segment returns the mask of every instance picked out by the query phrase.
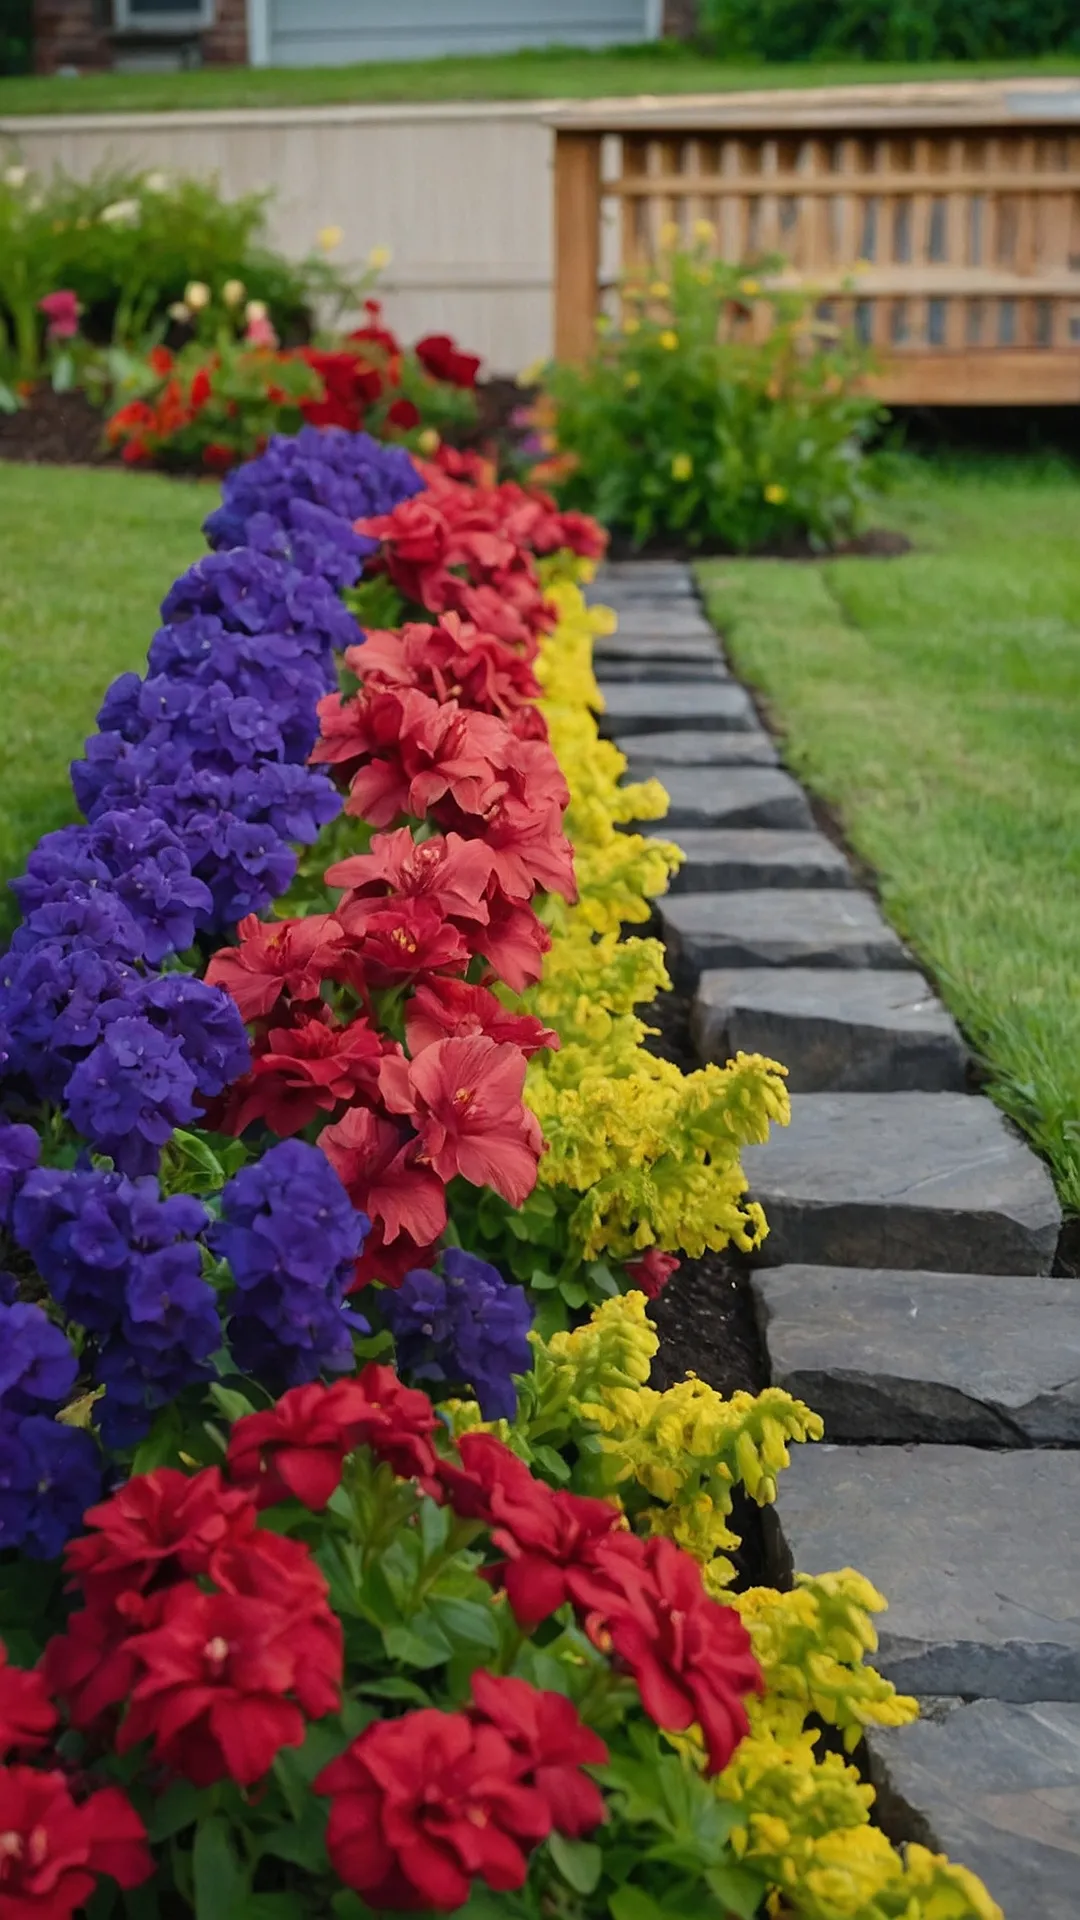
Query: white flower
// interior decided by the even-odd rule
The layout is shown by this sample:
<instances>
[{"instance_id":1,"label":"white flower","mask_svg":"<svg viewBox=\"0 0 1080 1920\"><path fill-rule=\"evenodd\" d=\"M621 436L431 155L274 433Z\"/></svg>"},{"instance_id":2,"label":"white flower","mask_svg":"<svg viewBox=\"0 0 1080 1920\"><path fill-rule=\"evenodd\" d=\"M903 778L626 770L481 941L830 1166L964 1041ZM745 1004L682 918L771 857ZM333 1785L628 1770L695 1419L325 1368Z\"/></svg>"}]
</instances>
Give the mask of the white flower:
<instances>
[{"instance_id":1,"label":"white flower","mask_svg":"<svg viewBox=\"0 0 1080 1920\"><path fill-rule=\"evenodd\" d=\"M167 309L168 316L178 323L185 324L191 320L192 314L190 307L184 301L174 301Z\"/></svg>"},{"instance_id":2,"label":"white flower","mask_svg":"<svg viewBox=\"0 0 1080 1920\"><path fill-rule=\"evenodd\" d=\"M244 318L249 325L255 322L262 322L268 318L268 308L266 302L259 300L252 300L247 303L244 312Z\"/></svg>"},{"instance_id":3,"label":"white flower","mask_svg":"<svg viewBox=\"0 0 1080 1920\"><path fill-rule=\"evenodd\" d=\"M241 280L234 278L225 282L222 289L222 299L225 305L230 308L237 307L244 300L246 288Z\"/></svg>"},{"instance_id":4,"label":"white flower","mask_svg":"<svg viewBox=\"0 0 1080 1920\"><path fill-rule=\"evenodd\" d=\"M135 226L140 222L141 210L138 200L130 197L111 203L102 210L98 217L100 222L113 227Z\"/></svg>"},{"instance_id":5,"label":"white flower","mask_svg":"<svg viewBox=\"0 0 1080 1920\"><path fill-rule=\"evenodd\" d=\"M212 297L210 287L201 281L192 280L185 288L184 299L188 307L194 312L198 312L206 308L210 303Z\"/></svg>"},{"instance_id":6,"label":"white flower","mask_svg":"<svg viewBox=\"0 0 1080 1920\"><path fill-rule=\"evenodd\" d=\"M1 177L4 184L15 190L20 189L26 182L29 176L29 171L27 167L19 165L11 165L5 169Z\"/></svg>"},{"instance_id":7,"label":"white flower","mask_svg":"<svg viewBox=\"0 0 1080 1920\"><path fill-rule=\"evenodd\" d=\"M142 184L144 191L157 194L167 191L169 186L169 177L163 170L153 170L146 175Z\"/></svg>"}]
</instances>

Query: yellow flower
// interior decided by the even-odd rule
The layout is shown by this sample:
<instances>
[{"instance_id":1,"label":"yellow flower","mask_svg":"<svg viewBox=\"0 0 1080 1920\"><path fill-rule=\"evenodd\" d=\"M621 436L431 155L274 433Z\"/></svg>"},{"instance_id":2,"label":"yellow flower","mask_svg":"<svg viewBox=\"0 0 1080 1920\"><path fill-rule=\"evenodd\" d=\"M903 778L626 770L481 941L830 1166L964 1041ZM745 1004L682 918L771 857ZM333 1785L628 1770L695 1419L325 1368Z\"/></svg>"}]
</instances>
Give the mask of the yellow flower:
<instances>
[{"instance_id":1,"label":"yellow flower","mask_svg":"<svg viewBox=\"0 0 1080 1920\"><path fill-rule=\"evenodd\" d=\"M247 303L244 312L245 321L249 324L265 321L268 317L268 308L266 302L259 300L252 300Z\"/></svg>"},{"instance_id":2,"label":"yellow flower","mask_svg":"<svg viewBox=\"0 0 1080 1920\"><path fill-rule=\"evenodd\" d=\"M390 264L392 257L391 249L383 244L372 248L368 255L368 265L375 272L383 271Z\"/></svg>"},{"instance_id":3,"label":"yellow flower","mask_svg":"<svg viewBox=\"0 0 1080 1920\"><path fill-rule=\"evenodd\" d=\"M246 290L244 284L241 280L235 278L226 281L222 289L222 298L225 305L230 308L237 307L244 299Z\"/></svg>"},{"instance_id":4,"label":"yellow flower","mask_svg":"<svg viewBox=\"0 0 1080 1920\"><path fill-rule=\"evenodd\" d=\"M184 293L184 302L192 312L198 312L206 308L210 303L212 295L209 286L202 282L194 280L188 283Z\"/></svg>"},{"instance_id":5,"label":"yellow flower","mask_svg":"<svg viewBox=\"0 0 1080 1920\"><path fill-rule=\"evenodd\" d=\"M874 262L866 258L858 258L850 270L854 274L862 274L873 269Z\"/></svg>"},{"instance_id":6,"label":"yellow flower","mask_svg":"<svg viewBox=\"0 0 1080 1920\"><path fill-rule=\"evenodd\" d=\"M659 344L665 351L675 351L679 346L678 334L671 328L659 332Z\"/></svg>"},{"instance_id":7,"label":"yellow flower","mask_svg":"<svg viewBox=\"0 0 1080 1920\"><path fill-rule=\"evenodd\" d=\"M632 369L624 375L624 388L628 391L636 390L641 385L641 375L639 371Z\"/></svg>"},{"instance_id":8,"label":"yellow flower","mask_svg":"<svg viewBox=\"0 0 1080 1920\"><path fill-rule=\"evenodd\" d=\"M440 443L439 435L433 427L422 430L418 438L418 449L425 455L430 455L436 452Z\"/></svg>"},{"instance_id":9,"label":"yellow flower","mask_svg":"<svg viewBox=\"0 0 1080 1920\"><path fill-rule=\"evenodd\" d=\"M783 485L774 482L768 484L764 489L764 498L770 505L781 505L788 497L788 490Z\"/></svg>"},{"instance_id":10,"label":"yellow flower","mask_svg":"<svg viewBox=\"0 0 1080 1920\"><path fill-rule=\"evenodd\" d=\"M671 475L677 481L684 481L690 479L693 468L693 464L691 456L684 452L673 456L671 464Z\"/></svg>"},{"instance_id":11,"label":"yellow flower","mask_svg":"<svg viewBox=\"0 0 1080 1920\"><path fill-rule=\"evenodd\" d=\"M751 298L760 292L760 284L756 279L750 278L744 278L738 282L738 291Z\"/></svg>"},{"instance_id":12,"label":"yellow flower","mask_svg":"<svg viewBox=\"0 0 1080 1920\"><path fill-rule=\"evenodd\" d=\"M611 328L611 320L606 314L601 314L596 317L594 324L596 333L602 335L608 333Z\"/></svg>"},{"instance_id":13,"label":"yellow flower","mask_svg":"<svg viewBox=\"0 0 1080 1920\"><path fill-rule=\"evenodd\" d=\"M681 235L681 230L679 224L673 221L668 221L663 224L660 231L660 241L662 246L666 248L672 248L678 245Z\"/></svg>"},{"instance_id":14,"label":"yellow flower","mask_svg":"<svg viewBox=\"0 0 1080 1920\"><path fill-rule=\"evenodd\" d=\"M532 362L518 373L515 383L521 388L528 388L536 386L539 382L544 372L547 362L545 358L541 357Z\"/></svg>"},{"instance_id":15,"label":"yellow flower","mask_svg":"<svg viewBox=\"0 0 1080 1920\"><path fill-rule=\"evenodd\" d=\"M640 321L636 316L630 315L625 318L622 323L622 332L626 335L635 335L640 329Z\"/></svg>"},{"instance_id":16,"label":"yellow flower","mask_svg":"<svg viewBox=\"0 0 1080 1920\"><path fill-rule=\"evenodd\" d=\"M339 225L329 224L319 229L316 237L319 248L326 253L330 253L336 250L341 244L344 237L343 229Z\"/></svg>"},{"instance_id":17,"label":"yellow flower","mask_svg":"<svg viewBox=\"0 0 1080 1920\"><path fill-rule=\"evenodd\" d=\"M668 283L662 280L657 280L650 284L648 291L651 297L658 299L666 299L670 291Z\"/></svg>"},{"instance_id":18,"label":"yellow flower","mask_svg":"<svg viewBox=\"0 0 1080 1920\"><path fill-rule=\"evenodd\" d=\"M704 219L699 219L695 221L693 230L695 239L702 243L708 243L714 240L716 236L716 228L711 221Z\"/></svg>"}]
</instances>

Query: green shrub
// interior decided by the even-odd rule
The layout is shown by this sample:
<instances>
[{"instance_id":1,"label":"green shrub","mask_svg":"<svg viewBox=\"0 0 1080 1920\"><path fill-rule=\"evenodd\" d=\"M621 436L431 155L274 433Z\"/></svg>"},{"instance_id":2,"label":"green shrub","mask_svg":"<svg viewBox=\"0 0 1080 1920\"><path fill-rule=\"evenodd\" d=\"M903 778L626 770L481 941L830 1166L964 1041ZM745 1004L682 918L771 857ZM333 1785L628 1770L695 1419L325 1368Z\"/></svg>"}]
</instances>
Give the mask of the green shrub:
<instances>
[{"instance_id":1,"label":"green shrub","mask_svg":"<svg viewBox=\"0 0 1080 1920\"><path fill-rule=\"evenodd\" d=\"M595 353L585 366L556 364L547 369L536 423L549 430L560 452L550 469L565 504L585 507L637 546L655 538L747 550L799 542L829 545L853 532L872 478L862 445L879 409L857 389L865 358L826 318L816 316L810 296L769 287L782 263L771 259L749 271L709 257L713 230L701 222L696 249L664 255L654 281L624 283L621 320L601 328Z\"/></svg>"},{"instance_id":2,"label":"green shrub","mask_svg":"<svg viewBox=\"0 0 1080 1920\"><path fill-rule=\"evenodd\" d=\"M213 289L232 279L242 280L248 297L265 302L281 337L305 337L314 300L350 305L355 290L321 253L295 264L268 248L262 240L267 195L255 193L227 202L214 182L132 170L103 172L84 183L58 173L46 182L12 159L0 166L0 366L26 380L37 373L44 330L38 300L59 289L72 289L84 309L84 328L91 339L129 347L145 346L155 330L163 333L169 306L180 301L189 282L205 282Z\"/></svg>"},{"instance_id":3,"label":"green shrub","mask_svg":"<svg viewBox=\"0 0 1080 1920\"><path fill-rule=\"evenodd\" d=\"M702 0L701 25L713 51L725 58L741 55L780 62L847 56L887 61L1009 58L1080 50L1080 17L1074 0L834 0L827 6L820 0Z\"/></svg>"}]
</instances>

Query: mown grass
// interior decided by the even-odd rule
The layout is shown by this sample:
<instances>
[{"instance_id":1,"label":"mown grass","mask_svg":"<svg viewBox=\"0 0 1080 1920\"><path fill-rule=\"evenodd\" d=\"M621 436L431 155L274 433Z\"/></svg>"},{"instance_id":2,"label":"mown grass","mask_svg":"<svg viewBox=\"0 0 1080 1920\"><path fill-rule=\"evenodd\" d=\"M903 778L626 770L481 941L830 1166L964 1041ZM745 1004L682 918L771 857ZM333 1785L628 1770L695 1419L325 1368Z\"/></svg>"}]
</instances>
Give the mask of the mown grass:
<instances>
[{"instance_id":1,"label":"mown grass","mask_svg":"<svg viewBox=\"0 0 1080 1920\"><path fill-rule=\"evenodd\" d=\"M81 750L108 683L124 669L141 668L157 623L158 606L172 581L205 550L198 528L215 501L213 489L157 476L0 465L0 933L8 932L17 914L5 881L22 869L28 851L44 833L70 820L75 812L68 776L68 764Z\"/></svg>"},{"instance_id":2,"label":"mown grass","mask_svg":"<svg viewBox=\"0 0 1080 1920\"><path fill-rule=\"evenodd\" d=\"M1080 73L1080 56L1050 56L1013 61L906 63L865 62L738 65L707 57L678 42L666 42L594 52L555 47L505 54L306 68L213 67L166 74L87 74L74 78L19 76L0 79L0 116L84 112L140 111L466 100L507 100L603 97L855 84L870 82L987 78Z\"/></svg>"},{"instance_id":3,"label":"mown grass","mask_svg":"<svg viewBox=\"0 0 1080 1920\"><path fill-rule=\"evenodd\" d=\"M822 563L718 562L700 568L709 605L740 673L766 696L787 740L787 760L836 812L853 847L876 871L885 910L929 971L991 1072L991 1091L1049 1159L1065 1206L1080 1212L1080 475L1064 466L996 464L949 470L912 469L888 515L911 534L916 549L899 560L841 559Z\"/></svg>"}]
</instances>

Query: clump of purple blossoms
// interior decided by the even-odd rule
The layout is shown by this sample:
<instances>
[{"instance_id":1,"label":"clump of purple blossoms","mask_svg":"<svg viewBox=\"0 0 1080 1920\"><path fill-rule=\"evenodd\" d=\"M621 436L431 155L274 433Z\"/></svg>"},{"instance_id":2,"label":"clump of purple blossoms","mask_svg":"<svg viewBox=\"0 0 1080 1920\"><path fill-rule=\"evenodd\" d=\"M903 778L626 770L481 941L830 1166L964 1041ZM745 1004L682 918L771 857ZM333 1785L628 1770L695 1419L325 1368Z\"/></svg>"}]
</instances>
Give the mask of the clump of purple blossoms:
<instances>
[{"instance_id":1,"label":"clump of purple blossoms","mask_svg":"<svg viewBox=\"0 0 1080 1920\"><path fill-rule=\"evenodd\" d=\"M26 874L10 883L27 920L44 906L110 898L131 922L130 953L156 965L168 955L186 950L194 941L196 926L208 918L213 899L207 887L192 874L189 858L179 839L151 809L137 808L122 812L104 812L92 826L73 825L45 835L28 859Z\"/></svg>"},{"instance_id":2,"label":"clump of purple blossoms","mask_svg":"<svg viewBox=\"0 0 1080 1920\"><path fill-rule=\"evenodd\" d=\"M101 1496L101 1469L98 1448L89 1432L58 1424L54 1415L71 1395L79 1370L75 1354L63 1331L51 1323L40 1306L8 1298L8 1287L0 1288L0 1549L20 1549L35 1558L53 1559L80 1524L86 1508Z\"/></svg>"},{"instance_id":3,"label":"clump of purple blossoms","mask_svg":"<svg viewBox=\"0 0 1080 1920\"><path fill-rule=\"evenodd\" d=\"M34 1128L23 1124L14 1124L0 1115L0 1227L10 1226L14 1201L25 1177L37 1165L40 1154L40 1142ZM3 1351L0 1343L0 1384L3 1377ZM0 1302L5 1297L0 1289Z\"/></svg>"},{"instance_id":4,"label":"clump of purple blossoms","mask_svg":"<svg viewBox=\"0 0 1080 1920\"><path fill-rule=\"evenodd\" d=\"M368 1323L343 1305L370 1221L355 1210L337 1174L319 1149L293 1139L271 1148L259 1162L244 1168L224 1187L221 1203L222 1218L206 1236L214 1252L229 1264L236 1290L229 1304L228 1342L237 1365L274 1391L313 1380L322 1373L348 1371L354 1366L353 1331L369 1332Z\"/></svg>"},{"instance_id":5,"label":"clump of purple blossoms","mask_svg":"<svg viewBox=\"0 0 1080 1920\"><path fill-rule=\"evenodd\" d=\"M532 1369L532 1355L528 1337L533 1315L523 1288L506 1282L493 1266L460 1249L450 1247L441 1254L441 1273L419 1268L408 1273L399 1289L379 1294L383 1318L394 1336L398 1369L414 1379L468 1386L475 1392L484 1419L513 1418L518 1405L514 1377Z\"/></svg>"},{"instance_id":6,"label":"clump of purple blossoms","mask_svg":"<svg viewBox=\"0 0 1080 1920\"><path fill-rule=\"evenodd\" d=\"M205 521L204 531L211 546L218 550L246 546L292 561L302 572L320 575L336 588L354 585L377 542L354 532L354 521L386 512L423 489L424 483L405 449L381 445L366 434L308 426L294 437L274 436L262 455L225 476L221 506Z\"/></svg>"},{"instance_id":7,"label":"clump of purple blossoms","mask_svg":"<svg viewBox=\"0 0 1080 1920\"><path fill-rule=\"evenodd\" d=\"M13 1228L16 1243L29 1253L64 1317L85 1329L92 1382L107 1389L95 1409L103 1441L110 1447L131 1447L147 1433L157 1410L171 1403L185 1387L210 1377L209 1358L221 1343L221 1329L214 1291L203 1277L199 1239L208 1218L200 1201L183 1194L162 1199L156 1180L94 1170L41 1169L28 1175L15 1202Z\"/></svg>"}]
</instances>

